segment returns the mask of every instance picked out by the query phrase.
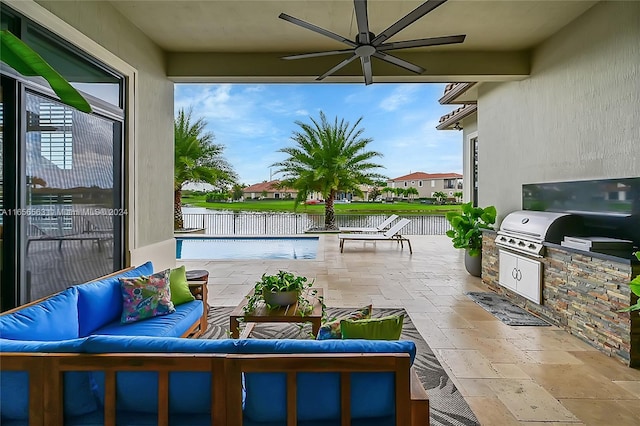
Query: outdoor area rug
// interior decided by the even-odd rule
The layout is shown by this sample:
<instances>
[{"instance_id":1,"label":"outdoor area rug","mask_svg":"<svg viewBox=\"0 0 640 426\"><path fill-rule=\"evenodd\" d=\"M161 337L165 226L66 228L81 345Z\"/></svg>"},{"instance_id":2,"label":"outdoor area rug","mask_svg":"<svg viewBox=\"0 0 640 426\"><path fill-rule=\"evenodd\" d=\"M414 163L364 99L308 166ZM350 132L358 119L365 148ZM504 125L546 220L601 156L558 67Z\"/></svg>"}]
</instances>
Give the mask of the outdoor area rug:
<instances>
[{"instance_id":1,"label":"outdoor area rug","mask_svg":"<svg viewBox=\"0 0 640 426\"><path fill-rule=\"evenodd\" d=\"M527 311L515 305L506 298L497 294L490 292L468 292L467 295L474 301L487 311L506 324L512 326L550 326L550 324Z\"/></svg>"},{"instance_id":2,"label":"outdoor area rug","mask_svg":"<svg viewBox=\"0 0 640 426\"><path fill-rule=\"evenodd\" d=\"M464 399L444 370L431 349L414 326L409 316L404 309L390 308L379 308L374 307L372 317L380 317L403 314L404 318L403 331L400 339L414 340L417 350L417 354L414 364L417 373L429 396L430 410L430 424L436 426L456 426L479 425L477 419ZM310 324L303 325L280 323L259 323L252 331L251 338L267 339L272 338L286 338L305 339L312 338ZM210 307L207 332L200 338L215 339L229 338L229 315L233 309L232 307ZM327 308L328 318L341 317L352 312L358 308Z\"/></svg>"}]
</instances>

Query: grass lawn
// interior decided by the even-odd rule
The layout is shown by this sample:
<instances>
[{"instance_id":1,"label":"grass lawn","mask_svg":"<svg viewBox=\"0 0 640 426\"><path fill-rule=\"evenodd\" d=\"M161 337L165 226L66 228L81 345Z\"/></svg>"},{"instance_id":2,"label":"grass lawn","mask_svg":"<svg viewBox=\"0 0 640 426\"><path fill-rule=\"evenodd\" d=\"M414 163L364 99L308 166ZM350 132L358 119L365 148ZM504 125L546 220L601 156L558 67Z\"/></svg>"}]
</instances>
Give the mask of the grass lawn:
<instances>
[{"instance_id":1,"label":"grass lawn","mask_svg":"<svg viewBox=\"0 0 640 426\"><path fill-rule=\"evenodd\" d=\"M442 214L448 211L455 211L460 209L460 205L430 205L414 202L374 203L361 202L348 203L335 203L335 210L337 214L379 214L392 213L415 214ZM216 203L207 203L204 196L197 196L187 195L182 198L183 205L194 207L203 207L214 210L245 211L264 211L287 212L294 212L294 202L291 200L262 200L227 203L226 202ZM320 214L324 213L324 204L316 205L298 205L297 213L315 213Z\"/></svg>"}]
</instances>

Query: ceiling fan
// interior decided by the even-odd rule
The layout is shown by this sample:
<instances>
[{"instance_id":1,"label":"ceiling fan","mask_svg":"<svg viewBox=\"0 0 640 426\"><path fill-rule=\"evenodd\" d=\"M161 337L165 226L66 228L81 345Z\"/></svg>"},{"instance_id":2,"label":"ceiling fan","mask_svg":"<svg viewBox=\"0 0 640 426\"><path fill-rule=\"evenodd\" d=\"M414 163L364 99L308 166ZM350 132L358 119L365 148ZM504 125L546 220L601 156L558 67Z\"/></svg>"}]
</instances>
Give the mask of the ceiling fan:
<instances>
[{"instance_id":1,"label":"ceiling fan","mask_svg":"<svg viewBox=\"0 0 640 426\"><path fill-rule=\"evenodd\" d=\"M350 54L350 56L320 76L315 80L321 80L339 70L359 57L361 62L365 84L369 86L373 81L371 58L374 57L419 74L423 73L425 69L392 55L387 52L399 49L460 43L464 41L466 35L459 35L419 39L395 42L386 42L394 35L447 1L448 0L428 0L390 26L378 35L373 34L369 29L366 0L354 0L355 14L358 29L358 33L353 41L327 30L284 13L279 14L279 18L346 44L351 47L347 49L327 51L286 56L281 59L292 60L344 54Z\"/></svg>"}]
</instances>

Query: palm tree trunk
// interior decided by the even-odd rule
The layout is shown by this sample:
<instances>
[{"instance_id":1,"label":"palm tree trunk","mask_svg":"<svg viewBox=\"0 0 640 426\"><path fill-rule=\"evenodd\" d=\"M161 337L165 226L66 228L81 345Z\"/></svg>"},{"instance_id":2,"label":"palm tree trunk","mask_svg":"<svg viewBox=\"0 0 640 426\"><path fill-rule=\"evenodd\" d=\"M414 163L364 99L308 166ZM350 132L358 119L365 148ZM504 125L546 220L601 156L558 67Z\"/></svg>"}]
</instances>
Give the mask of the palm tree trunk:
<instances>
[{"instance_id":1,"label":"palm tree trunk","mask_svg":"<svg viewBox=\"0 0 640 426\"><path fill-rule=\"evenodd\" d=\"M325 230L337 230L334 206L335 191L332 190L325 201Z\"/></svg>"},{"instance_id":2,"label":"palm tree trunk","mask_svg":"<svg viewBox=\"0 0 640 426\"><path fill-rule=\"evenodd\" d=\"M179 188L174 190L174 228L175 230L184 228L183 227L182 207L181 200L181 188Z\"/></svg>"}]
</instances>

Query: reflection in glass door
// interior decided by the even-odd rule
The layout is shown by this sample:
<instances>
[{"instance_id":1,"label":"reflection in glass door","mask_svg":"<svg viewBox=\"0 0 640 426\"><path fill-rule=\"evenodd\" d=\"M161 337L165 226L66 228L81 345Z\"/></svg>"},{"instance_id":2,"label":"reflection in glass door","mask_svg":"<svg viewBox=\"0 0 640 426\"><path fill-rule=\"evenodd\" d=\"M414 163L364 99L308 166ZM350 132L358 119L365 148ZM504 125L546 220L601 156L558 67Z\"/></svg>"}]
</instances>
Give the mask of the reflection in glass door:
<instances>
[{"instance_id":1,"label":"reflection in glass door","mask_svg":"<svg viewBox=\"0 0 640 426\"><path fill-rule=\"evenodd\" d=\"M25 153L26 178L23 183L26 200L24 236L27 277L25 298L33 300L111 272L120 265L120 232L123 214L118 187L119 162L113 160L119 158L121 127L119 122L81 112L35 93L26 92L26 148Z\"/></svg>"}]
</instances>

